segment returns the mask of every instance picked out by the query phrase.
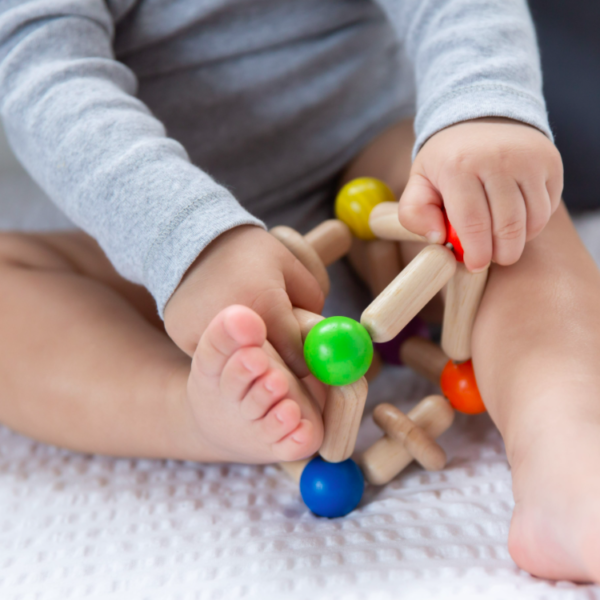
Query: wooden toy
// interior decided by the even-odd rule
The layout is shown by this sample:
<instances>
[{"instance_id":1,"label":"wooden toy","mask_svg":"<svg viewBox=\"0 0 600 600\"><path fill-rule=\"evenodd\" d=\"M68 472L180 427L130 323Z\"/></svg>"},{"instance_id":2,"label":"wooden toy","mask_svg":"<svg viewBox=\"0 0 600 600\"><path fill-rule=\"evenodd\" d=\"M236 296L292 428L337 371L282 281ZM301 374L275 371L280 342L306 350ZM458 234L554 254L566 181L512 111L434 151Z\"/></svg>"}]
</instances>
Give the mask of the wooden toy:
<instances>
[{"instance_id":1,"label":"wooden toy","mask_svg":"<svg viewBox=\"0 0 600 600\"><path fill-rule=\"evenodd\" d=\"M317 515L329 518L343 516L354 510L361 500L364 489L364 477L358 465L350 459L337 463L328 462L319 457L314 457L303 470L299 482L302 498L309 509Z\"/></svg>"},{"instance_id":2,"label":"wooden toy","mask_svg":"<svg viewBox=\"0 0 600 600\"><path fill-rule=\"evenodd\" d=\"M454 409L467 414L478 414L486 411L476 381L471 360L460 363L456 363L450 359L439 346L429 340L413 337L405 341L401 348L401 360L415 371L441 387L443 393Z\"/></svg>"},{"instance_id":3,"label":"wooden toy","mask_svg":"<svg viewBox=\"0 0 600 600\"><path fill-rule=\"evenodd\" d=\"M374 342L387 342L396 336L452 277L456 269L456 260L450 250L440 245L431 245L425 247L417 256L383 291L365 310L361 317L361 322L369 332Z\"/></svg>"},{"instance_id":4,"label":"wooden toy","mask_svg":"<svg viewBox=\"0 0 600 600\"><path fill-rule=\"evenodd\" d=\"M373 344L366 329L359 323L347 317L330 317L314 325L306 337L304 344L304 355L307 366L318 379L328 385L341 386L353 383L361 378L368 371L373 355Z\"/></svg>"},{"instance_id":5,"label":"wooden toy","mask_svg":"<svg viewBox=\"0 0 600 600\"><path fill-rule=\"evenodd\" d=\"M418 241L427 243L427 239L423 236L412 233L401 225L398 219L398 204L395 200L392 202L384 202L374 207L369 216L369 225L371 230L376 237L383 240L406 241Z\"/></svg>"},{"instance_id":6,"label":"wooden toy","mask_svg":"<svg viewBox=\"0 0 600 600\"><path fill-rule=\"evenodd\" d=\"M348 378L348 383L341 385L329 384L323 416L325 434L319 453L322 457L331 462L340 462L349 458L353 452L368 392L368 384L363 376L369 366L370 360L373 354L371 341L366 333L361 332L359 328L351 328L350 331L357 331L361 342L357 344L363 352L358 371L355 370L356 361L350 356L351 367L356 377ZM305 352L313 329L332 321L305 310L295 308L294 313L301 327L301 333L305 342ZM306 363L317 370L311 370L318 379L323 372L316 360ZM315 338L318 344L322 344L327 348L327 339L323 339L317 330ZM334 335L326 334L326 338L333 339L333 346L339 345L339 340L335 340L335 331L341 332L334 327ZM325 384L332 380L325 369ZM342 339L347 339L346 331L341 329ZM330 365L332 361L327 356L324 362Z\"/></svg>"},{"instance_id":7,"label":"wooden toy","mask_svg":"<svg viewBox=\"0 0 600 600\"><path fill-rule=\"evenodd\" d=\"M316 227L304 237L293 229L285 226L278 226L271 229L270 233L288 248L313 275L319 284L325 296L329 293L330 281L325 267L342 257L349 251L352 240L350 231L346 225L340 221L334 220L328 220Z\"/></svg>"},{"instance_id":8,"label":"wooden toy","mask_svg":"<svg viewBox=\"0 0 600 600\"><path fill-rule=\"evenodd\" d=\"M358 265L359 274L370 286L375 298L362 314L360 323L344 317L324 318L301 309L294 309L304 341L305 359L313 375L328 385L323 417L325 433L318 457L281 465L300 483L301 493L308 507L316 514L329 517L344 516L357 506L363 493L364 479L375 485L387 483L415 459L428 470L439 470L447 463L444 451L434 440L451 426L455 409L472 414L485 410L476 383L470 358L472 328L487 279L487 270L475 274L467 271L463 262L460 241L447 219L447 245L427 245L401 272L397 241L425 242L424 237L414 235L399 224L393 195L386 185L370 178L363 178L344 185L336 201L337 220L326 221L304 236L287 227L276 227L271 231L313 274L326 295L331 285L325 267L350 252L351 261ZM423 399L406 415L389 403L374 408L373 419L385 434L357 458L360 468L351 460L368 391L365 376L373 360L373 342L386 342L395 337L447 283L442 342L443 349L423 338L410 338L402 344L400 355L403 362L441 386L444 397L436 395Z\"/></svg>"},{"instance_id":9,"label":"wooden toy","mask_svg":"<svg viewBox=\"0 0 600 600\"><path fill-rule=\"evenodd\" d=\"M386 184L374 178L365 177L353 180L342 187L337 196L335 204L335 213L337 218L348 226L354 236L364 240L371 240L376 238L369 225L369 216L375 206L383 202L396 201L393 193Z\"/></svg>"},{"instance_id":10,"label":"wooden toy","mask_svg":"<svg viewBox=\"0 0 600 600\"><path fill-rule=\"evenodd\" d=\"M462 262L457 262L455 274L449 281L446 292L441 345L446 355L455 361L465 361L471 357L471 345L472 329L477 312L487 281L488 269L478 273L470 273Z\"/></svg>"},{"instance_id":11,"label":"wooden toy","mask_svg":"<svg viewBox=\"0 0 600 600\"><path fill-rule=\"evenodd\" d=\"M384 430L385 435L364 452L357 460L367 481L375 485L381 485L390 481L416 458L427 466L435 470L442 468L446 463L445 453L433 440L449 428L454 418L454 411L442 396L434 395L425 398L405 416L397 409L390 405L379 405L374 412L376 423Z\"/></svg>"},{"instance_id":12,"label":"wooden toy","mask_svg":"<svg viewBox=\"0 0 600 600\"><path fill-rule=\"evenodd\" d=\"M367 281L373 297L376 298L394 279L401 272L401 266L397 243L392 241L382 240L374 240L365 243L364 252L366 261Z\"/></svg>"}]
</instances>

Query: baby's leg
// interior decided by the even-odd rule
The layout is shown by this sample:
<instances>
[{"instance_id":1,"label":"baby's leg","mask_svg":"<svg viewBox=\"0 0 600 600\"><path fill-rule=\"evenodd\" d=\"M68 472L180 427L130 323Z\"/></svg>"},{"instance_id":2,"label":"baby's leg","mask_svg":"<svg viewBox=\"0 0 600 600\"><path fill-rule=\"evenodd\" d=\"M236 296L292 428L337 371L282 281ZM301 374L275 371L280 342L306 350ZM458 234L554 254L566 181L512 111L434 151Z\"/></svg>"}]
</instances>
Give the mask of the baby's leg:
<instances>
[{"instance_id":1,"label":"baby's leg","mask_svg":"<svg viewBox=\"0 0 600 600\"><path fill-rule=\"evenodd\" d=\"M0 422L39 440L81 451L119 455L176 458L207 461L233 460L259 462L294 459L308 455L320 445L320 417L303 386L286 369L265 340L264 324L255 313L244 307L231 307L218 314L204 333L192 362L165 334L148 291L119 277L94 241L80 232L44 235L0 233L0 376L3 392L0 398Z\"/></svg>"},{"instance_id":2,"label":"baby's leg","mask_svg":"<svg viewBox=\"0 0 600 600\"><path fill-rule=\"evenodd\" d=\"M520 262L510 267L492 267L488 284L476 321L473 339L473 358L479 385L488 410L503 435L513 474L513 491L516 503L509 539L509 548L514 559L524 569L542 577L600 581L600 346L600 273L578 237L565 209L562 205L540 236L528 243Z\"/></svg>"},{"instance_id":3,"label":"baby's leg","mask_svg":"<svg viewBox=\"0 0 600 600\"><path fill-rule=\"evenodd\" d=\"M562 205L541 235L527 245L521 261L510 267L492 266L488 283L476 321L473 339L473 359L480 389L488 410L503 436L513 473L513 490L516 504L508 546L517 565L542 577L600 581L600 360L600 272L585 249ZM411 166L406 150L413 140L409 122L403 122L374 140L353 162L344 177L375 176L385 180L399 198ZM415 253L413 247L407 247L406 258Z\"/></svg>"}]
</instances>

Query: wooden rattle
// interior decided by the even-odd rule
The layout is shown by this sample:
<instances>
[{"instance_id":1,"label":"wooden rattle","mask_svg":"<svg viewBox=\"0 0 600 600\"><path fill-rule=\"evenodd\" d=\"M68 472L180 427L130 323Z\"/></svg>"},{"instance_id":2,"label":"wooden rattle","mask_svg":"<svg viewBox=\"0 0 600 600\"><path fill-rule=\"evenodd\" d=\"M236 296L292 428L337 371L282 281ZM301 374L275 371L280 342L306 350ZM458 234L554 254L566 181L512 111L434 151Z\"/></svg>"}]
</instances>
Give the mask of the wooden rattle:
<instances>
[{"instance_id":1,"label":"wooden rattle","mask_svg":"<svg viewBox=\"0 0 600 600\"><path fill-rule=\"evenodd\" d=\"M471 360L460 363L456 363L450 359L438 345L424 338L414 337L405 341L401 347L400 353L402 362L437 385L441 387L443 393L454 409L467 414L477 414L485 412L485 406L482 400L476 381Z\"/></svg>"},{"instance_id":2,"label":"wooden rattle","mask_svg":"<svg viewBox=\"0 0 600 600\"><path fill-rule=\"evenodd\" d=\"M329 386L323 415L325 432L319 457L281 465L299 481L302 495L308 507L318 515L333 517L345 515L356 507L363 493L364 479L375 485L387 483L415 459L428 470L442 469L447 460L444 451L434 440L452 425L454 408L473 414L485 410L478 391L470 359L472 327L487 278L487 270L474 274L467 271L462 262L462 249L456 233L446 218L447 245L427 245L400 274L397 241L426 241L401 227L397 217L397 205L389 188L377 180L362 178L343 187L336 201L337 220L326 221L304 236L287 227L277 227L270 231L314 274L326 296L331 286L325 267L349 252L353 244L350 231L366 245L358 256L363 278L369 282L375 298L362 314L360 323L344 317L324 318L301 309L293 309L303 335L305 359L313 375ZM357 458L363 470L351 459L368 391L365 375L374 357L372 342L386 342L395 337L447 283L447 288L441 348L426 340L411 337L401 348L402 361L440 385L449 402L441 396L428 396L406 415L391 405L383 404L375 408L373 417L385 435Z\"/></svg>"},{"instance_id":3,"label":"wooden rattle","mask_svg":"<svg viewBox=\"0 0 600 600\"><path fill-rule=\"evenodd\" d=\"M333 219L325 221L303 236L291 228L284 226L278 226L271 229L270 233L289 249L316 279L326 297L330 291L330 281L325 267L346 255L350 249L352 238L349 228L341 221Z\"/></svg>"},{"instance_id":4,"label":"wooden rattle","mask_svg":"<svg viewBox=\"0 0 600 600\"><path fill-rule=\"evenodd\" d=\"M375 485L386 484L415 459L427 470L440 470L446 465L446 453L434 440L451 426L454 416L454 410L442 396L434 395L425 398L406 415L392 405L383 403L377 406L373 414L374 421L384 432L384 436L363 453L358 460L367 481Z\"/></svg>"}]
</instances>

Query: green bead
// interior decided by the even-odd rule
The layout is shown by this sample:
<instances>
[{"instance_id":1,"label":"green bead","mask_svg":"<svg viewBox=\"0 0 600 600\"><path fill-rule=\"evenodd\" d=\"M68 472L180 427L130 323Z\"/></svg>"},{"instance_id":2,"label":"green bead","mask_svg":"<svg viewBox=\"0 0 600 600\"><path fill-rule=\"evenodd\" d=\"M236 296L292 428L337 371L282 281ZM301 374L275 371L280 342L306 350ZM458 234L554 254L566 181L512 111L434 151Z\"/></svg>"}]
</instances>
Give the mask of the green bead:
<instances>
[{"instance_id":1,"label":"green bead","mask_svg":"<svg viewBox=\"0 0 600 600\"><path fill-rule=\"evenodd\" d=\"M307 336L304 345L304 355L307 365L314 376L325 384L338 386L350 384L358 380L367 372L373 357L373 344L367 331L361 324L354 320L346 317L339 316L325 319L314 326Z\"/></svg>"}]
</instances>

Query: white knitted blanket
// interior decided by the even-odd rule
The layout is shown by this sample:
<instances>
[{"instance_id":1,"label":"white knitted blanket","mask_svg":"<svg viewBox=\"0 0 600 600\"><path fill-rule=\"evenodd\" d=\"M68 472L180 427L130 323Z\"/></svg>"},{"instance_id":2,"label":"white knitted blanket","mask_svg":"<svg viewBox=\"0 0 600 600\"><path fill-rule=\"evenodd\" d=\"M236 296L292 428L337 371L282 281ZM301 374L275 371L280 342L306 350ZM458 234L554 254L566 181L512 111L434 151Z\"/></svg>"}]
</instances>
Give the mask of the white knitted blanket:
<instances>
[{"instance_id":1,"label":"white knitted blanket","mask_svg":"<svg viewBox=\"0 0 600 600\"><path fill-rule=\"evenodd\" d=\"M165 461L114 459L73 453L42 445L0 427L0 600L23 600L164 600L271 599L309 600L392 599L577 600L600 598L600 587L548 582L531 577L517 568L508 555L506 541L512 508L511 479L501 438L486 415L475 417L460 416L441 440L450 460L443 473L427 473L414 465L384 488L368 490L359 509L343 519L330 520L314 517L302 504L295 484L275 467L204 465ZM389 368L370 389L370 404L390 400L405 409L431 391L430 385L406 370ZM600 215L579 220L579 228L595 257L600 259ZM2 204L19 197L19 203L29 202L30 184L6 177L0 188ZM361 428L360 445L369 444L378 434L370 418ZM45 210L33 211L23 225L30 226L49 219Z\"/></svg>"}]
</instances>

